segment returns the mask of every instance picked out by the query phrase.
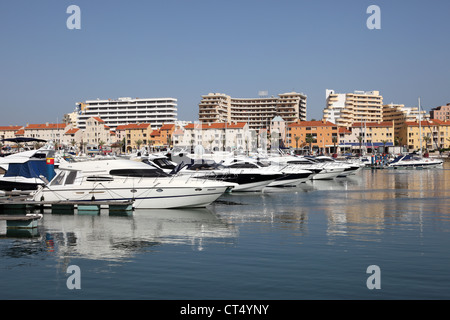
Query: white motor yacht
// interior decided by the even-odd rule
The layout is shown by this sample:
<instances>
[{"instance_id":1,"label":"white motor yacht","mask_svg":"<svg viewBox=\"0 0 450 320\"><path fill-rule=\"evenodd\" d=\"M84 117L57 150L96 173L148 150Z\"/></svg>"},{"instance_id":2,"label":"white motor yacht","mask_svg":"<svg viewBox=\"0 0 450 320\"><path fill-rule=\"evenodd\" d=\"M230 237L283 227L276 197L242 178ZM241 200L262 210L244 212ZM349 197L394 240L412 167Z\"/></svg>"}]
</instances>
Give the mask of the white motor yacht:
<instances>
[{"instance_id":1,"label":"white motor yacht","mask_svg":"<svg viewBox=\"0 0 450 320\"><path fill-rule=\"evenodd\" d=\"M0 190L10 191L13 190L20 190L25 191L36 190L39 186L44 185L55 176L54 168L55 169L54 161L55 151L45 148L42 149L26 151L0 158ZM46 158L52 158L53 161L50 168Z\"/></svg>"},{"instance_id":2,"label":"white motor yacht","mask_svg":"<svg viewBox=\"0 0 450 320\"><path fill-rule=\"evenodd\" d=\"M346 177L350 175L353 175L362 170L362 168L366 165L359 164L354 162L338 161L330 157L326 156L317 156L311 159L321 163L331 163L338 166L342 166L345 170L337 177Z\"/></svg>"},{"instance_id":3,"label":"white motor yacht","mask_svg":"<svg viewBox=\"0 0 450 320\"><path fill-rule=\"evenodd\" d=\"M313 175L312 171L301 169L291 165L285 164L271 164L263 160L250 158L241 158L235 158L224 160L221 164L229 168L238 169L247 169L262 170L281 173L282 176L269 183L266 187L297 187L300 183L305 182Z\"/></svg>"},{"instance_id":4,"label":"white motor yacht","mask_svg":"<svg viewBox=\"0 0 450 320\"><path fill-rule=\"evenodd\" d=\"M283 177L283 173L278 171L262 169L253 167L251 168L243 166L239 167L239 166L232 167L219 164L212 160L199 159L190 164L186 165L179 170L178 174L190 176L202 180L206 179L223 181L237 184L233 190L233 192L260 192L271 183L277 179Z\"/></svg>"},{"instance_id":5,"label":"white motor yacht","mask_svg":"<svg viewBox=\"0 0 450 320\"><path fill-rule=\"evenodd\" d=\"M312 171L315 174L311 176L311 180L330 180L334 179L338 176L344 172L345 168L340 166L330 165L332 164L322 163L318 162L311 159L300 156L286 155L287 156L271 157L267 159L272 163L283 164L287 164L295 166L301 169Z\"/></svg>"},{"instance_id":6,"label":"white motor yacht","mask_svg":"<svg viewBox=\"0 0 450 320\"><path fill-rule=\"evenodd\" d=\"M401 155L396 158L388 164L388 167L395 168L430 168L441 167L443 164L443 160L434 158L424 158L416 156L409 154Z\"/></svg>"},{"instance_id":7,"label":"white motor yacht","mask_svg":"<svg viewBox=\"0 0 450 320\"><path fill-rule=\"evenodd\" d=\"M216 180L206 180L194 179L189 176L171 176L155 167L145 163L124 159L113 159L111 160L96 160L70 163L62 161L59 167L59 172L49 184L38 189L32 196L34 201L111 201L122 200L133 201L134 208L138 209L145 208L205 207L235 186L234 184Z\"/></svg>"}]
</instances>

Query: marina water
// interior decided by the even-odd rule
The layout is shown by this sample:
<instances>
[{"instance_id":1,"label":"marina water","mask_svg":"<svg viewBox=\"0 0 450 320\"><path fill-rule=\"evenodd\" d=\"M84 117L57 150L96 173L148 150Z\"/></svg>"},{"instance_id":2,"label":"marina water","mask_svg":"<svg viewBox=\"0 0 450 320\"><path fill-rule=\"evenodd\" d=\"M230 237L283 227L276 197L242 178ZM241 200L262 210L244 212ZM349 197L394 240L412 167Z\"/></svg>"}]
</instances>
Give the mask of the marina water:
<instances>
[{"instance_id":1,"label":"marina water","mask_svg":"<svg viewBox=\"0 0 450 320\"><path fill-rule=\"evenodd\" d=\"M136 210L131 214L111 215L103 211L99 214L70 214L46 212L36 231L21 233L7 229L3 221L0 225L0 299L146 299L157 300L262 299L285 300L310 299L450 299L450 162L445 162L443 168L420 170L363 170L356 175L331 181L310 181L297 188L276 189L262 193L233 193L224 195L206 209ZM369 289L367 268L372 265L379 266L380 289ZM69 266L79 267L80 289L68 289Z\"/></svg>"}]
</instances>

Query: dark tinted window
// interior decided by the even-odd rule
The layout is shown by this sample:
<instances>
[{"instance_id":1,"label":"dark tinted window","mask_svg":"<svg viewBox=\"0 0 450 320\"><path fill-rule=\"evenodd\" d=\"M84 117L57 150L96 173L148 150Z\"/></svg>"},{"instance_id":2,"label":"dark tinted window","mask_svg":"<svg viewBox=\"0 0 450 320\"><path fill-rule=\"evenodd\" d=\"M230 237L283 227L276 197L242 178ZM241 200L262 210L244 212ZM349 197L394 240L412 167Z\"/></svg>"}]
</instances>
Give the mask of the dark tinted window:
<instances>
[{"instance_id":1,"label":"dark tinted window","mask_svg":"<svg viewBox=\"0 0 450 320\"><path fill-rule=\"evenodd\" d=\"M117 169L115 170L111 170L109 174L117 176L138 177L166 177L170 176L163 171L159 169Z\"/></svg>"}]
</instances>

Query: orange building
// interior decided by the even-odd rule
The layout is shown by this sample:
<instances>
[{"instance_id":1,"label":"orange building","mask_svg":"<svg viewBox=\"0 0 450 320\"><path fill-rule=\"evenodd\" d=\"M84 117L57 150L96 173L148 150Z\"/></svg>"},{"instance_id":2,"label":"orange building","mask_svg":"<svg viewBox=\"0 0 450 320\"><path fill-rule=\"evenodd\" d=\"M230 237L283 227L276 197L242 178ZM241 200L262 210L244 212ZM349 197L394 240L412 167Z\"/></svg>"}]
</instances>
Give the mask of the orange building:
<instances>
[{"instance_id":1,"label":"orange building","mask_svg":"<svg viewBox=\"0 0 450 320\"><path fill-rule=\"evenodd\" d=\"M339 145L338 126L328 121L300 121L288 125L287 143L289 147L297 149L309 149L310 145L312 150L316 149L326 152L330 152L335 144ZM311 141L308 139L311 138Z\"/></svg>"},{"instance_id":2,"label":"orange building","mask_svg":"<svg viewBox=\"0 0 450 320\"><path fill-rule=\"evenodd\" d=\"M133 150L141 149L140 148L149 144L149 140L151 131L151 127L150 124L129 124L117 126L116 131L116 135L118 132L120 136L125 138L125 143L127 152L131 152Z\"/></svg>"},{"instance_id":3,"label":"orange building","mask_svg":"<svg viewBox=\"0 0 450 320\"><path fill-rule=\"evenodd\" d=\"M161 139L161 134L160 130L153 130L150 134L150 145L153 147L158 147L158 148L163 146L162 137Z\"/></svg>"},{"instance_id":4,"label":"orange building","mask_svg":"<svg viewBox=\"0 0 450 320\"><path fill-rule=\"evenodd\" d=\"M159 130L160 132L160 139L162 144L168 146L169 148L172 144L173 146L173 138L172 136L175 130L176 129L175 124L163 124Z\"/></svg>"}]
</instances>

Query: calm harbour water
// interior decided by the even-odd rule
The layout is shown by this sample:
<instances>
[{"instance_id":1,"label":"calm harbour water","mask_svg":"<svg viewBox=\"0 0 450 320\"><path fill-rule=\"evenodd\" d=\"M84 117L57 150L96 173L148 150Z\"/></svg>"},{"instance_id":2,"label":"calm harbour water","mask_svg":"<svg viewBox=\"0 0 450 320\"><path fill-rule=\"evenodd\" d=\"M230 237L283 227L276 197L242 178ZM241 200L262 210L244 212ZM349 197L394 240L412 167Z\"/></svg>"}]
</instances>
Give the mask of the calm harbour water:
<instances>
[{"instance_id":1,"label":"calm harbour water","mask_svg":"<svg viewBox=\"0 0 450 320\"><path fill-rule=\"evenodd\" d=\"M137 210L130 216L112 216L102 211L101 215L63 214L46 213L32 238L6 231L5 222L0 222L0 299L140 299L163 300L255 299L261 300L340 299L450 299L450 162L446 162L443 169L413 170L364 170L355 176L328 181L307 182L298 188L264 193L227 194L206 209L184 210ZM381 289L368 290L366 281L370 275L366 271L369 265L378 265L381 271ZM81 289L69 290L67 286L67 267L77 265L81 272Z\"/></svg>"}]
</instances>

